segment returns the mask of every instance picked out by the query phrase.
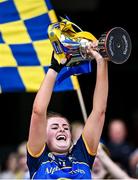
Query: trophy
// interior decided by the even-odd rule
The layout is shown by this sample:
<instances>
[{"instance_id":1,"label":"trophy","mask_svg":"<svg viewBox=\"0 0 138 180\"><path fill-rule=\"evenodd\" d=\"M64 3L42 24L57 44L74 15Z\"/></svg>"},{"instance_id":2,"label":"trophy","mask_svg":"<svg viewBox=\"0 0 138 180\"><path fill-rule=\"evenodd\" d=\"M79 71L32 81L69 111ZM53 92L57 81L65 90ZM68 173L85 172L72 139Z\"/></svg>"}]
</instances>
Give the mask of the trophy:
<instances>
[{"instance_id":1,"label":"trophy","mask_svg":"<svg viewBox=\"0 0 138 180\"><path fill-rule=\"evenodd\" d=\"M70 21L66 19L62 19L62 21L60 22L54 23L49 25L48 30L48 35L56 56L56 57L60 63L62 59L66 58L70 60L66 63L66 66L73 66L79 64L84 61L88 61L93 60L93 57L88 54L87 52L87 48L91 42L98 41L97 46L95 49L97 51L105 58L108 58L108 60L116 64L121 64L127 61L130 56L132 47L131 40L129 35L127 31L121 27L115 27L106 32L102 34L100 38L97 40L95 36L89 32L85 31L84 31L78 26Z\"/></svg>"}]
</instances>

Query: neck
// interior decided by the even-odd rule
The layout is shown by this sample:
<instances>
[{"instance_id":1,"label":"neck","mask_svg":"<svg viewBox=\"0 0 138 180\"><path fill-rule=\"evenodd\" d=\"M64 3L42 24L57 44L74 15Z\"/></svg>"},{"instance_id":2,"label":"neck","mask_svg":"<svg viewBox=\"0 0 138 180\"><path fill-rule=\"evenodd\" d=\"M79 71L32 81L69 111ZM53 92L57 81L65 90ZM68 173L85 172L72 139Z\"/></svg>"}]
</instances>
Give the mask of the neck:
<instances>
[{"instance_id":1,"label":"neck","mask_svg":"<svg viewBox=\"0 0 138 180\"><path fill-rule=\"evenodd\" d=\"M67 155L69 153L67 152L59 153L57 152L51 152L55 155Z\"/></svg>"}]
</instances>

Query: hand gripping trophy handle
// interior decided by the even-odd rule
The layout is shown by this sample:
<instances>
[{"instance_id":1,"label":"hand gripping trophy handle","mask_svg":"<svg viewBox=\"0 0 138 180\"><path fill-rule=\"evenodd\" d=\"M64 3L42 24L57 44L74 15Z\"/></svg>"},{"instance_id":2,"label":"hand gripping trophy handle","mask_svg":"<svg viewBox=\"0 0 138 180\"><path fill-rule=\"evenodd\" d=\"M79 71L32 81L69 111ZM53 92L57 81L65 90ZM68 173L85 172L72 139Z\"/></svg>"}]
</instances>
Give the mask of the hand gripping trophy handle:
<instances>
[{"instance_id":1,"label":"hand gripping trophy handle","mask_svg":"<svg viewBox=\"0 0 138 180\"><path fill-rule=\"evenodd\" d=\"M91 41L98 41L98 44L95 50L97 50L104 58L108 58L110 62L111 61L116 64L121 64L125 62L129 59L131 52L132 46L130 37L127 31L124 29L120 27L115 27L111 29L107 32L102 34L100 38L97 40L91 33L84 31L82 31L80 27L70 21L64 19L60 22L56 23L50 25L48 29L48 35L51 43L59 61L63 58L68 56L69 57L70 55L70 59L66 66L73 66L78 64L85 60L89 61L93 59L87 52L87 47Z\"/></svg>"}]
</instances>

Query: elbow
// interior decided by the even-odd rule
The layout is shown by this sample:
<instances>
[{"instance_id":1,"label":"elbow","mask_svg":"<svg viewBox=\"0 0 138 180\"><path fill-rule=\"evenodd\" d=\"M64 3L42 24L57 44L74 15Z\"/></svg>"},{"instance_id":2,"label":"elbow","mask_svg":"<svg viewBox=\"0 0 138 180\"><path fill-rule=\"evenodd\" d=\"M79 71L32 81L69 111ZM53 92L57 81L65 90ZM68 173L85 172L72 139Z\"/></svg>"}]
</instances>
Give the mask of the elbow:
<instances>
[{"instance_id":1,"label":"elbow","mask_svg":"<svg viewBox=\"0 0 138 180\"><path fill-rule=\"evenodd\" d=\"M102 108L101 108L100 112L101 114L105 114L106 112L107 106L106 105Z\"/></svg>"},{"instance_id":2,"label":"elbow","mask_svg":"<svg viewBox=\"0 0 138 180\"><path fill-rule=\"evenodd\" d=\"M101 107L103 108L98 107L97 108L93 108L93 111L100 117L106 116L105 115L106 111L106 107Z\"/></svg>"},{"instance_id":3,"label":"elbow","mask_svg":"<svg viewBox=\"0 0 138 180\"><path fill-rule=\"evenodd\" d=\"M101 117L105 116L106 110L100 110L102 111L98 111L96 112L99 117Z\"/></svg>"},{"instance_id":4,"label":"elbow","mask_svg":"<svg viewBox=\"0 0 138 180\"><path fill-rule=\"evenodd\" d=\"M105 111L104 110L102 111L96 111L95 114L96 112L96 116L98 120L98 121L104 123L105 119Z\"/></svg>"},{"instance_id":5,"label":"elbow","mask_svg":"<svg viewBox=\"0 0 138 180\"><path fill-rule=\"evenodd\" d=\"M41 107L37 105L34 104L33 107L32 113L33 113L40 116L41 115L42 115L46 112L46 108L45 110Z\"/></svg>"}]
</instances>

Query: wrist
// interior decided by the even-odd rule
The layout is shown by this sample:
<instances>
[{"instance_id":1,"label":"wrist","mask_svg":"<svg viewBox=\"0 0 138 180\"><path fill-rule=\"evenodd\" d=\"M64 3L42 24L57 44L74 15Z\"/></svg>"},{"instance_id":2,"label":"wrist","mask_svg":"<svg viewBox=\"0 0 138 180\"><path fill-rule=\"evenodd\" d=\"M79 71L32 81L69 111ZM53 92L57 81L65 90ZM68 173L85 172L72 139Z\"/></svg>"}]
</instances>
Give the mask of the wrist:
<instances>
[{"instance_id":1,"label":"wrist","mask_svg":"<svg viewBox=\"0 0 138 180\"><path fill-rule=\"evenodd\" d=\"M102 56L100 57L95 58L97 63L97 64L101 64L105 62L103 61L105 61L103 57Z\"/></svg>"},{"instance_id":2,"label":"wrist","mask_svg":"<svg viewBox=\"0 0 138 180\"><path fill-rule=\"evenodd\" d=\"M58 72L57 73L54 69L50 68L49 68L47 73L49 73L53 76L57 76Z\"/></svg>"},{"instance_id":3,"label":"wrist","mask_svg":"<svg viewBox=\"0 0 138 180\"><path fill-rule=\"evenodd\" d=\"M51 64L49 68L50 69L51 69L57 73L59 73L61 70L61 66L60 65L56 65L56 66L52 64Z\"/></svg>"}]
</instances>

